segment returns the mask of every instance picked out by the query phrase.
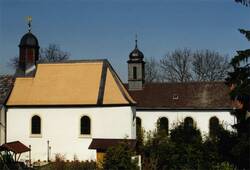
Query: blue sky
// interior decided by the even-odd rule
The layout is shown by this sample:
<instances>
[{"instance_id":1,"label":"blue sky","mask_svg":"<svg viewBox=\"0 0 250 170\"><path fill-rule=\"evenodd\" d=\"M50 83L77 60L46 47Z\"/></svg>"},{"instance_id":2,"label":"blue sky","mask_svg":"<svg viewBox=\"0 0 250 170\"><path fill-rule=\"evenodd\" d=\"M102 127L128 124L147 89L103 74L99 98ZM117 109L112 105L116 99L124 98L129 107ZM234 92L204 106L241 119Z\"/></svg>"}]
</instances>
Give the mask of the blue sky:
<instances>
[{"instance_id":1,"label":"blue sky","mask_svg":"<svg viewBox=\"0 0 250 170\"><path fill-rule=\"evenodd\" d=\"M9 59L14 56L18 56L18 46L20 39L27 31L27 27L25 17L31 15L33 19L32 26L32 31L37 37L39 41L40 47L46 47L51 43L59 44L62 50L67 51L71 54L71 59L86 59L107 58L111 63L122 79L126 81L127 77L127 63L128 55L134 47L135 34L138 34L138 43L140 49L146 57L153 57L160 58L166 54L178 48L205 49L215 50L223 54L234 55L236 50L241 50L250 48L250 43L236 29L241 28L250 29L250 9L234 2L233 0L125 0L0 0L0 74L12 74L13 70L8 65Z\"/></svg>"}]
</instances>

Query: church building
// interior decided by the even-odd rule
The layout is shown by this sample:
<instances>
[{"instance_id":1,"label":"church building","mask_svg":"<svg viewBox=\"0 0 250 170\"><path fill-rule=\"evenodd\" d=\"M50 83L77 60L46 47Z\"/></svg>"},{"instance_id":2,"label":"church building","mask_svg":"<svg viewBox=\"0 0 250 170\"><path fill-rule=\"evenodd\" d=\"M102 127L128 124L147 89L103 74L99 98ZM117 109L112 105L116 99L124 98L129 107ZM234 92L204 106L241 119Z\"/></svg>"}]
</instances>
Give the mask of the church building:
<instances>
[{"instance_id":1,"label":"church building","mask_svg":"<svg viewBox=\"0 0 250 170\"><path fill-rule=\"evenodd\" d=\"M223 124L225 128L232 129L231 125L235 123L236 119L230 113L232 106L229 95L229 89L225 86L224 82L190 82L180 83L176 82L156 83L145 83L145 62L143 61L144 57L143 53L138 49L137 40L135 41L135 49L130 53L128 62L128 84L125 85L133 99L136 101L137 105L136 104L137 125L148 131L154 130L158 125L163 128L168 132L173 126L178 124L181 121L192 124L201 130L202 134L206 135L210 133L211 126L215 124L218 125L219 123Z\"/></svg>"},{"instance_id":2,"label":"church building","mask_svg":"<svg viewBox=\"0 0 250 170\"><path fill-rule=\"evenodd\" d=\"M53 63L39 63L39 42L35 35L29 30L21 39L19 46L19 60L18 67L14 76L0 76L0 95L1 127L0 132L1 143L19 141L31 148L31 158L32 162L48 160L53 160L56 154L64 155L67 160L72 160L76 157L80 160L96 160L102 157L107 148L125 140L134 146L136 141L136 128L142 128L146 131L154 131L156 127L163 128L167 132L181 121L200 129L204 135L212 134L211 127L222 123L225 128L231 129L231 125L235 123L235 118L230 114L231 106L227 88L223 82L198 82L176 83L145 83L145 68L144 55L138 48L136 39L135 49L130 53L128 60L128 83L123 83L111 65L107 60L87 60L65 61ZM29 160L29 154L24 154L20 160Z\"/></svg>"}]
</instances>

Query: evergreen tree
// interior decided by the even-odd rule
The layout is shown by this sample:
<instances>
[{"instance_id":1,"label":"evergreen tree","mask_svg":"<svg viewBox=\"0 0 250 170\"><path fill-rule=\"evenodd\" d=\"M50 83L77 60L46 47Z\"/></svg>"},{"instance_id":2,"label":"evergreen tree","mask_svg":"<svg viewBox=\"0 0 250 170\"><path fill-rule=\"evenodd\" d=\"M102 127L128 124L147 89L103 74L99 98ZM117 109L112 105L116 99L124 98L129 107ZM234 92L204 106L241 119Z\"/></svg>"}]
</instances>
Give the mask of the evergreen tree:
<instances>
[{"instance_id":1,"label":"evergreen tree","mask_svg":"<svg viewBox=\"0 0 250 170\"><path fill-rule=\"evenodd\" d=\"M232 114L236 116L238 122L233 126L237 131L237 138L234 145L231 149L232 156L234 157L234 164L240 169L250 169L250 65L249 61L250 53L250 48L245 50L237 51L237 55L232 58L231 63L233 67L233 71L228 74L229 75L226 80L226 84L229 85L231 90L230 95L232 100L234 104L235 110L232 111ZM242 29L239 29L240 33L241 33L246 37L249 42L250 40L250 31ZM243 0L236 0L236 2L239 2L246 6L250 5L250 0L241 1Z\"/></svg>"},{"instance_id":2,"label":"evergreen tree","mask_svg":"<svg viewBox=\"0 0 250 170\"><path fill-rule=\"evenodd\" d=\"M234 105L236 109L231 113L236 116L237 120L237 122L234 126L234 128L236 128L239 135L245 134L250 137L250 63L248 62L250 55L250 49L245 49L247 50L237 51L237 55L232 58L231 63L234 69L233 72L229 72L229 76L226 80L226 85L227 83L230 87L231 91L230 95L232 100L234 101ZM240 29L240 32L244 34L247 38L249 41L250 35L250 31L247 31Z\"/></svg>"}]
</instances>

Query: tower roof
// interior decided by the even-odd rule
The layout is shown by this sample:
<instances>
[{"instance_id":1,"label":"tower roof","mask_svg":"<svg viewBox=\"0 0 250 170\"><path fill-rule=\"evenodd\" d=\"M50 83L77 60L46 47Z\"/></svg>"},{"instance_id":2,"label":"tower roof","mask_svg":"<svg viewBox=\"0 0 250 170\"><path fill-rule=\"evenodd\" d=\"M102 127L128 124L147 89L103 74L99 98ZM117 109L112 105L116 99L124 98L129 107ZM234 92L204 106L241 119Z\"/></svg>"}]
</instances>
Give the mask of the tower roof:
<instances>
[{"instance_id":1,"label":"tower roof","mask_svg":"<svg viewBox=\"0 0 250 170\"><path fill-rule=\"evenodd\" d=\"M144 58L144 54L136 47L130 54L129 57L131 59L143 59Z\"/></svg>"},{"instance_id":2,"label":"tower roof","mask_svg":"<svg viewBox=\"0 0 250 170\"><path fill-rule=\"evenodd\" d=\"M138 59L142 60L144 58L144 54L138 49L137 41L137 37L136 35L135 44L135 49L130 53L129 58L132 60L138 60Z\"/></svg>"},{"instance_id":3,"label":"tower roof","mask_svg":"<svg viewBox=\"0 0 250 170\"><path fill-rule=\"evenodd\" d=\"M22 37L20 42L19 47L27 46L34 47L39 47L39 44L37 39L35 35L34 35L30 32L27 33Z\"/></svg>"}]
</instances>

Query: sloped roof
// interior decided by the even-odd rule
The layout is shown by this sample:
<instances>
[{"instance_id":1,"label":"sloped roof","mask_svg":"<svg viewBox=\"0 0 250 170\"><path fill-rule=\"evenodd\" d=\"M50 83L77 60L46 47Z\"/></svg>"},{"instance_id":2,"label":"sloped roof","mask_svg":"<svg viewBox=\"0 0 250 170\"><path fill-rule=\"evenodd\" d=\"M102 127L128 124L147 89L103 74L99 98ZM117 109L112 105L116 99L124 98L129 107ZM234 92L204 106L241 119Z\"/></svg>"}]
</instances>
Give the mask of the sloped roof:
<instances>
[{"instance_id":1,"label":"sloped roof","mask_svg":"<svg viewBox=\"0 0 250 170\"><path fill-rule=\"evenodd\" d=\"M0 75L0 105L3 104L4 104L5 100L10 92L11 89L13 85L14 81L14 77L9 75Z\"/></svg>"},{"instance_id":2,"label":"sloped roof","mask_svg":"<svg viewBox=\"0 0 250 170\"><path fill-rule=\"evenodd\" d=\"M17 154L17 153L21 153L30 151L30 148L29 148L19 141L14 141L12 142L6 143L0 146L0 150L6 150L11 151Z\"/></svg>"},{"instance_id":3,"label":"sloped roof","mask_svg":"<svg viewBox=\"0 0 250 170\"><path fill-rule=\"evenodd\" d=\"M17 77L13 89L7 103L8 106L21 106L62 105L130 105L135 103L129 95L115 72L107 60L86 60L82 61L70 61L59 63L50 63L38 64L35 77Z\"/></svg>"},{"instance_id":4,"label":"sloped roof","mask_svg":"<svg viewBox=\"0 0 250 170\"><path fill-rule=\"evenodd\" d=\"M129 91L130 94L137 103L137 109L231 109L231 101L229 95L229 90L227 86L222 82L189 82L185 83L155 83L145 84L145 87L141 90L137 90ZM126 84L126 89L129 86Z\"/></svg>"},{"instance_id":5,"label":"sloped roof","mask_svg":"<svg viewBox=\"0 0 250 170\"><path fill-rule=\"evenodd\" d=\"M134 147L135 149L136 144L136 140L134 139L111 139L97 138L93 138L91 144L89 145L89 149L91 149L106 150L110 147L113 147L123 143L128 144L129 147L133 149Z\"/></svg>"},{"instance_id":6,"label":"sloped roof","mask_svg":"<svg viewBox=\"0 0 250 170\"><path fill-rule=\"evenodd\" d=\"M38 69L35 78L17 78L17 81L7 105L83 105L88 103L91 105L95 104L102 105L122 103L134 103L133 98L137 104L137 109L232 109L231 101L228 94L229 90L224 84L224 82L198 82L176 83L155 83L145 84L144 90L128 91L124 89L129 87L127 84L122 85L122 83L110 64L104 60L90 61L81 61L47 64L38 64ZM14 82L13 76L0 76L0 105L3 104L11 89ZM57 102L51 102L57 99ZM82 70L83 66L86 71ZM176 97L179 99L172 99ZM87 85L89 89L86 88Z\"/></svg>"}]
</instances>

